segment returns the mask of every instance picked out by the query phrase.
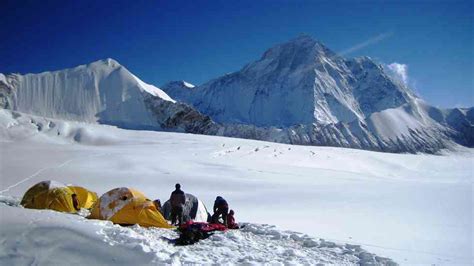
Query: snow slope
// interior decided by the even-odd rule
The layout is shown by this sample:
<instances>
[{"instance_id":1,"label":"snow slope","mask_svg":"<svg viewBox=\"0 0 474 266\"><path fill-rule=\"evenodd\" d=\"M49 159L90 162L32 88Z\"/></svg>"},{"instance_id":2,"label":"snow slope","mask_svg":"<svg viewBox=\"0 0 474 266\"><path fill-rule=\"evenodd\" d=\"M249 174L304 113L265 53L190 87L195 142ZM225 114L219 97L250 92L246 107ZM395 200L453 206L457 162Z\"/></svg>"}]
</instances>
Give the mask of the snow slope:
<instances>
[{"instance_id":1,"label":"snow slope","mask_svg":"<svg viewBox=\"0 0 474 266\"><path fill-rule=\"evenodd\" d=\"M239 232L219 234L188 249L168 246L160 236L171 238L175 234L135 227L123 228L96 221L85 221L81 217L54 213L47 211L25 210L0 204L0 261L21 259L27 264L33 256L42 263L55 258L40 254L71 255L78 264L91 261L87 255L75 257L71 245L56 245L54 241L68 234L75 234L74 247L91 240L91 248L84 247L85 253L111 255L98 258L105 263L112 262L111 256L117 260L127 262L127 257L136 258L126 250L133 250L141 263L174 262L213 262L225 258L235 263L260 263L285 262L290 258L295 263L351 264L360 262L360 258L345 243L360 245L371 253L390 258L401 264L441 264L470 265L474 262L472 241L473 231L473 150L467 149L441 156L381 153L339 148L299 146L221 137L159 132L124 130L109 126L42 118L0 109L0 160L1 166L0 201L14 204L29 187L41 180L52 179L64 183L80 184L101 194L115 187L128 186L137 188L152 198L166 199L176 182L181 182L184 191L197 195L209 208L217 195L224 196L236 212L238 222L252 222L247 229ZM29 232L38 242L21 232ZM323 242L317 238L322 238L335 244ZM275 224L275 228L264 224ZM292 233L286 230L304 233Z\"/></svg>"}]
</instances>

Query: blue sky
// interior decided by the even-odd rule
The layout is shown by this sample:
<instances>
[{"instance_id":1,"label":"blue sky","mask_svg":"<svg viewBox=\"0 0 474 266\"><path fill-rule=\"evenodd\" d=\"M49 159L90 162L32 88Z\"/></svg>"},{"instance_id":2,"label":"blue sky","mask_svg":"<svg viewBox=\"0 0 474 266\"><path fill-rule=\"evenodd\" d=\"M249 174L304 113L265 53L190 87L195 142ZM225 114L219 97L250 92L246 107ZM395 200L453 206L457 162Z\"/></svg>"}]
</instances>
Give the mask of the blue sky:
<instances>
[{"instance_id":1,"label":"blue sky","mask_svg":"<svg viewBox=\"0 0 474 266\"><path fill-rule=\"evenodd\" d=\"M125 1L17 1L2 0L0 6L3 11L0 17L0 72L32 73L70 67L109 57L114 58L146 82L159 86L171 80L185 80L197 85L226 73L238 70L245 64L258 59L267 48L305 33L319 40L336 52L345 52L346 57L366 55L386 64L397 63L407 65L408 81L422 98L435 105L444 107L459 106L474 106L473 34L473 1L299 1L153 1L149 0Z\"/></svg>"}]
</instances>

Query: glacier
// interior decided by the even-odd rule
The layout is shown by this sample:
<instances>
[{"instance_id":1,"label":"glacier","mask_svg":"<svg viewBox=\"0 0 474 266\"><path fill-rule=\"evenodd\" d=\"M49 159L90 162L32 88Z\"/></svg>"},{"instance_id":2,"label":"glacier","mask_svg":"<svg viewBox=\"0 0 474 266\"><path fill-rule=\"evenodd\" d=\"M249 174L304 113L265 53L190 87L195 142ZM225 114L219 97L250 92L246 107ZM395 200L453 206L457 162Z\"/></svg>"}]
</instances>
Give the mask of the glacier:
<instances>
[{"instance_id":1,"label":"glacier","mask_svg":"<svg viewBox=\"0 0 474 266\"><path fill-rule=\"evenodd\" d=\"M259 264L336 265L388 265L380 262L380 256L390 258L402 265L472 265L472 212L473 150L443 151L443 156L424 154L394 154L342 148L293 145L225 137L141 130L124 130L114 126L48 118L7 110L0 110L0 165L2 169L0 187L0 260L4 265L43 264L56 264L66 256L72 264L126 262L136 259L140 265L205 263ZM27 189L41 180L55 180L62 183L81 185L96 192L100 195L116 187L134 187L153 199L165 200L178 181L185 191L195 194L210 208L217 194L225 197L236 212L236 221L248 223L246 229L218 234L193 246L175 247L161 237L176 238L177 234L171 230L122 227L103 221L87 220L77 215L64 214L48 210L33 210L16 207Z\"/></svg>"}]
</instances>

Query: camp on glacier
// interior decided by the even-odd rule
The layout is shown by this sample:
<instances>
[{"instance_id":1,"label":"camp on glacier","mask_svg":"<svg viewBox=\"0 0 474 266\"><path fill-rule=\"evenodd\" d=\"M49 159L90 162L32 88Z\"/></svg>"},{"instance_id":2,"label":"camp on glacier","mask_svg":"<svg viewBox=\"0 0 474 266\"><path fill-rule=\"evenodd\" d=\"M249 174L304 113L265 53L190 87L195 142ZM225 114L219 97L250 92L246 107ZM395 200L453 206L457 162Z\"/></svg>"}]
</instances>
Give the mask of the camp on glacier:
<instances>
[{"instance_id":1,"label":"camp on glacier","mask_svg":"<svg viewBox=\"0 0 474 266\"><path fill-rule=\"evenodd\" d=\"M9 264L59 264L66 258L73 264L226 264L380 265L409 264L471 264L472 254L473 108L437 108L424 101L389 72L384 65L368 57L344 58L305 34L270 48L257 60L246 65L240 70L197 85L184 81L173 81L159 87L146 83L117 61L109 58L67 69L33 74L0 74L0 156L2 181L0 185L0 261ZM169 242L178 236L168 223L167 196L178 181L186 193L186 220L205 221L209 218L208 208L217 195L223 195L235 211L237 220L246 226L240 230L217 232L209 238L189 247L178 247ZM23 209L21 200L29 188L43 180L58 180L43 185L46 195L58 187L72 195L65 184L83 186L100 196L88 215L56 212L47 208ZM161 216L148 198L161 198L165 203ZM67 200L67 210L74 212Z\"/></svg>"}]
</instances>

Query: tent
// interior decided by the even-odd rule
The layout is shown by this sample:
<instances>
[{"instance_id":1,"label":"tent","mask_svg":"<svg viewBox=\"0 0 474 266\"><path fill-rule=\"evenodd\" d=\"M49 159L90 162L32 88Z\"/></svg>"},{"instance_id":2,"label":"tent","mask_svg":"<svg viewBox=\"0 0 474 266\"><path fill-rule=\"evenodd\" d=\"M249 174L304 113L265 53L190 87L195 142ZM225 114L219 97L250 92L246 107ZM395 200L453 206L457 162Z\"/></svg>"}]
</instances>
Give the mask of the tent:
<instances>
[{"instance_id":1,"label":"tent","mask_svg":"<svg viewBox=\"0 0 474 266\"><path fill-rule=\"evenodd\" d=\"M116 224L127 225L138 224L145 227L151 227L172 228L163 217L161 213L156 208L153 202L147 198L140 192L134 189L121 187L109 191L100 197L92 209L91 214L88 218L92 219L109 220Z\"/></svg>"},{"instance_id":2,"label":"tent","mask_svg":"<svg viewBox=\"0 0 474 266\"><path fill-rule=\"evenodd\" d=\"M26 208L37 209L50 209L63 212L76 213L73 202L73 195L77 195L78 205L79 208L91 208L93 204L97 201L97 194L82 187L77 186L65 185L58 182L49 180L50 181L43 181L36 184L27 191L22 198L21 205Z\"/></svg>"},{"instance_id":3,"label":"tent","mask_svg":"<svg viewBox=\"0 0 474 266\"><path fill-rule=\"evenodd\" d=\"M183 222L193 221L198 222L210 222L210 215L208 212L206 207L203 202L193 195L186 193L185 196L186 199L184 208L183 209ZM171 205L169 200L164 203L162 209L163 215L167 220L171 220Z\"/></svg>"}]
</instances>

